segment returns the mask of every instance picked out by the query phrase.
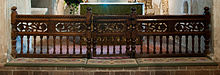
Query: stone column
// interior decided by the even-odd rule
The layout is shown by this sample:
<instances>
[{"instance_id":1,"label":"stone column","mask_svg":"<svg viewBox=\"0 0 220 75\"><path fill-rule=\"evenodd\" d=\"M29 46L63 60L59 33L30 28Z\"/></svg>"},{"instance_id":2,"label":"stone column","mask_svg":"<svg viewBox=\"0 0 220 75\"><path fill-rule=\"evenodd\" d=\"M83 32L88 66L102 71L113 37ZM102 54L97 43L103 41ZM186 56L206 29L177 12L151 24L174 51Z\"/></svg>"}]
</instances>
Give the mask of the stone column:
<instances>
[{"instance_id":1,"label":"stone column","mask_svg":"<svg viewBox=\"0 0 220 75\"><path fill-rule=\"evenodd\" d=\"M213 25L212 23L213 28L214 29L212 29L214 33L213 32L214 36L214 41L213 39L214 43L214 53L215 57L214 55L216 61L219 62L220 62L220 33L219 35L220 31L219 28L220 30L220 20L219 22L220 18L220 13L219 15L220 9L219 10L220 6L220 0L213 0L213 8L212 6L213 10L213 17L212 15L213 21Z\"/></svg>"},{"instance_id":2,"label":"stone column","mask_svg":"<svg viewBox=\"0 0 220 75\"><path fill-rule=\"evenodd\" d=\"M11 20L10 22L11 18L10 20L11 8L13 6L17 6L18 10L17 10L19 14L30 14L31 12L31 0L0 0L0 17L1 15L0 22L0 34L1 32L0 41L0 64L2 64L6 63L7 59L7 55L9 59L10 58L11 42L11 23L10 25Z\"/></svg>"},{"instance_id":3,"label":"stone column","mask_svg":"<svg viewBox=\"0 0 220 75\"><path fill-rule=\"evenodd\" d=\"M11 33L7 31L9 31L9 29L7 21L7 14L9 13L6 12L7 8L7 0L0 0L0 17L1 15L0 22L0 34L1 32L0 41L0 67L1 65L2 64L6 62L7 49L8 51L9 47L10 46L8 46L10 41L9 41L8 37L9 39L9 33Z\"/></svg>"}]
</instances>

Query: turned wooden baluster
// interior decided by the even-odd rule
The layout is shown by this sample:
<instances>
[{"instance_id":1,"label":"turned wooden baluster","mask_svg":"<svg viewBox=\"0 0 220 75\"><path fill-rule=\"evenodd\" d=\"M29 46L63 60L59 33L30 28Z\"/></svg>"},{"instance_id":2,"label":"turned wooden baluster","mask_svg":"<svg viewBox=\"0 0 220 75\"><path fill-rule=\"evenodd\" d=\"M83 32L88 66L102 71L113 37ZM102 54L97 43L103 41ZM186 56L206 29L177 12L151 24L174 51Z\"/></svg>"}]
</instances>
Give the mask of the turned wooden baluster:
<instances>
[{"instance_id":1,"label":"turned wooden baluster","mask_svg":"<svg viewBox=\"0 0 220 75\"><path fill-rule=\"evenodd\" d=\"M14 6L10 9L12 10L11 17L11 27L12 25L11 33L11 37L12 41L11 39L12 46L12 50L11 53L12 57L16 58L17 57L16 53L17 55L16 46L16 37L18 36L17 33L18 32L16 24L17 24L16 20L17 10L16 12L17 7Z\"/></svg>"},{"instance_id":2,"label":"turned wooden baluster","mask_svg":"<svg viewBox=\"0 0 220 75\"><path fill-rule=\"evenodd\" d=\"M162 43L163 39L162 41L163 36L160 36L160 54L162 54L163 53L162 49L162 45L163 41Z\"/></svg>"},{"instance_id":3,"label":"turned wooden baluster","mask_svg":"<svg viewBox=\"0 0 220 75\"><path fill-rule=\"evenodd\" d=\"M80 36L80 42L79 40L80 44L80 56L82 53L82 44L83 40L82 42L83 38L84 37Z\"/></svg>"},{"instance_id":4,"label":"turned wooden baluster","mask_svg":"<svg viewBox=\"0 0 220 75\"><path fill-rule=\"evenodd\" d=\"M141 50L140 54L143 54L143 41L145 41L141 38L144 36L140 36L139 38L141 45L140 50Z\"/></svg>"},{"instance_id":5,"label":"turned wooden baluster","mask_svg":"<svg viewBox=\"0 0 220 75\"><path fill-rule=\"evenodd\" d=\"M189 51L188 50L188 35L186 35L186 53L185 51L186 55Z\"/></svg>"},{"instance_id":6,"label":"turned wooden baluster","mask_svg":"<svg viewBox=\"0 0 220 75\"><path fill-rule=\"evenodd\" d=\"M194 38L195 40L195 36L193 34L192 36L192 53L195 53L195 43L193 42L195 42Z\"/></svg>"},{"instance_id":7,"label":"turned wooden baluster","mask_svg":"<svg viewBox=\"0 0 220 75\"><path fill-rule=\"evenodd\" d=\"M40 36L40 54L43 54L43 36Z\"/></svg>"},{"instance_id":8,"label":"turned wooden baluster","mask_svg":"<svg viewBox=\"0 0 220 75\"><path fill-rule=\"evenodd\" d=\"M172 53L175 54L175 38L176 40L175 35L172 36L173 40L173 49Z\"/></svg>"},{"instance_id":9,"label":"turned wooden baluster","mask_svg":"<svg viewBox=\"0 0 220 75\"><path fill-rule=\"evenodd\" d=\"M54 46L53 54L56 54L56 36L53 36L53 48Z\"/></svg>"},{"instance_id":10,"label":"turned wooden baluster","mask_svg":"<svg viewBox=\"0 0 220 75\"><path fill-rule=\"evenodd\" d=\"M67 46L67 50L66 54L69 54L69 36L66 36L66 39L67 43L66 41Z\"/></svg>"},{"instance_id":11,"label":"turned wooden baluster","mask_svg":"<svg viewBox=\"0 0 220 75\"><path fill-rule=\"evenodd\" d=\"M47 36L47 54L49 54L49 36Z\"/></svg>"},{"instance_id":12,"label":"turned wooden baluster","mask_svg":"<svg viewBox=\"0 0 220 75\"><path fill-rule=\"evenodd\" d=\"M27 35L27 54L29 54L30 48L30 35ZM27 21L26 24L25 32L28 32L29 26Z\"/></svg>"},{"instance_id":13,"label":"turned wooden baluster","mask_svg":"<svg viewBox=\"0 0 220 75\"><path fill-rule=\"evenodd\" d=\"M96 48L97 40L96 35L96 31L94 31L92 39L93 39L93 56L96 56ZM95 26L94 29L95 30L96 30Z\"/></svg>"},{"instance_id":14,"label":"turned wooden baluster","mask_svg":"<svg viewBox=\"0 0 220 75\"><path fill-rule=\"evenodd\" d=\"M27 39L27 54L31 53L30 52L30 36L28 34Z\"/></svg>"},{"instance_id":15,"label":"turned wooden baluster","mask_svg":"<svg viewBox=\"0 0 220 75\"><path fill-rule=\"evenodd\" d=\"M153 35L153 54L156 54L156 37L157 36Z\"/></svg>"},{"instance_id":16,"label":"turned wooden baluster","mask_svg":"<svg viewBox=\"0 0 220 75\"><path fill-rule=\"evenodd\" d=\"M100 39L101 45L101 53L99 54L103 55L103 46L104 38L102 37L100 37L101 41Z\"/></svg>"},{"instance_id":17,"label":"turned wooden baluster","mask_svg":"<svg viewBox=\"0 0 220 75\"><path fill-rule=\"evenodd\" d=\"M110 42L109 44L110 41L108 36L107 38L107 55L109 55L109 48Z\"/></svg>"},{"instance_id":18,"label":"turned wooden baluster","mask_svg":"<svg viewBox=\"0 0 220 75\"><path fill-rule=\"evenodd\" d=\"M179 35L179 53L182 53L182 44L181 46L182 42L182 37L183 36Z\"/></svg>"},{"instance_id":19,"label":"turned wooden baluster","mask_svg":"<svg viewBox=\"0 0 220 75\"><path fill-rule=\"evenodd\" d=\"M60 53L61 55L63 51L61 50L63 49L62 46L62 37L64 36L60 36Z\"/></svg>"},{"instance_id":20,"label":"turned wooden baluster","mask_svg":"<svg viewBox=\"0 0 220 75\"><path fill-rule=\"evenodd\" d=\"M121 55L122 53L122 38L121 36L119 40L120 44L120 48L119 46L120 52Z\"/></svg>"},{"instance_id":21,"label":"turned wooden baluster","mask_svg":"<svg viewBox=\"0 0 220 75\"><path fill-rule=\"evenodd\" d=\"M34 36L34 50L33 54L36 54L36 36Z\"/></svg>"},{"instance_id":22,"label":"turned wooden baluster","mask_svg":"<svg viewBox=\"0 0 220 75\"><path fill-rule=\"evenodd\" d=\"M166 39L166 54L169 54L169 36L167 34Z\"/></svg>"},{"instance_id":23,"label":"turned wooden baluster","mask_svg":"<svg viewBox=\"0 0 220 75\"><path fill-rule=\"evenodd\" d=\"M92 57L91 50L91 45L92 37L91 33L92 35L91 28L91 24L92 12L91 11L92 9L88 7L87 9L86 22L87 28L86 35L87 39L86 37L87 41L87 58L91 58ZM95 49L94 47L93 49ZM94 46L94 45L93 44L93 46Z\"/></svg>"},{"instance_id":24,"label":"turned wooden baluster","mask_svg":"<svg viewBox=\"0 0 220 75\"><path fill-rule=\"evenodd\" d=\"M147 54L150 54L150 49L149 44L150 36L148 34L147 39Z\"/></svg>"},{"instance_id":25,"label":"turned wooden baluster","mask_svg":"<svg viewBox=\"0 0 220 75\"><path fill-rule=\"evenodd\" d=\"M19 36L21 37L21 49L20 54L23 54L23 35Z\"/></svg>"},{"instance_id":26,"label":"turned wooden baluster","mask_svg":"<svg viewBox=\"0 0 220 75\"><path fill-rule=\"evenodd\" d=\"M127 55L130 55L130 32L128 30L126 33L127 38L126 36L126 51ZM123 40L123 39L124 38L120 39ZM120 49L121 51L121 48Z\"/></svg>"},{"instance_id":27,"label":"turned wooden baluster","mask_svg":"<svg viewBox=\"0 0 220 75\"><path fill-rule=\"evenodd\" d=\"M73 54L76 54L75 50L76 52L75 41L75 36L73 36Z\"/></svg>"},{"instance_id":28,"label":"turned wooden baluster","mask_svg":"<svg viewBox=\"0 0 220 75\"><path fill-rule=\"evenodd\" d=\"M198 35L198 53L201 53L201 35Z\"/></svg>"},{"instance_id":29,"label":"turned wooden baluster","mask_svg":"<svg viewBox=\"0 0 220 75\"><path fill-rule=\"evenodd\" d=\"M113 47L113 54L116 54L116 47L115 49L116 42L115 44L116 40L115 42L116 38L115 37L116 36L112 37Z\"/></svg>"}]
</instances>

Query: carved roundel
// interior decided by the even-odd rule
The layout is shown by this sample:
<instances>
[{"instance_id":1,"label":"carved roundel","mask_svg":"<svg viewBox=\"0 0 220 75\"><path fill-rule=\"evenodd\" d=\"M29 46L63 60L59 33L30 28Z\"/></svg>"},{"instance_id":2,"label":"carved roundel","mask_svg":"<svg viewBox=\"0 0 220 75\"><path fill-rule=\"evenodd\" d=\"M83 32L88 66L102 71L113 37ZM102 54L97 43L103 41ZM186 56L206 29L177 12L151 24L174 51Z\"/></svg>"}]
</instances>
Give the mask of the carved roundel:
<instances>
[{"instance_id":1,"label":"carved roundel","mask_svg":"<svg viewBox=\"0 0 220 75\"><path fill-rule=\"evenodd\" d=\"M57 23L56 26L56 31L59 32L85 32L87 28L86 24L84 23Z\"/></svg>"},{"instance_id":2,"label":"carved roundel","mask_svg":"<svg viewBox=\"0 0 220 75\"><path fill-rule=\"evenodd\" d=\"M166 32L167 28L167 24L165 23L139 23L138 26L138 31L143 32Z\"/></svg>"},{"instance_id":3,"label":"carved roundel","mask_svg":"<svg viewBox=\"0 0 220 75\"><path fill-rule=\"evenodd\" d=\"M17 27L18 32L19 31L22 31L26 28L24 26L26 25L22 23L19 23Z\"/></svg>"},{"instance_id":4,"label":"carved roundel","mask_svg":"<svg viewBox=\"0 0 220 75\"><path fill-rule=\"evenodd\" d=\"M175 30L179 32L194 32L203 31L204 29L204 24L201 22L179 22L175 24Z\"/></svg>"},{"instance_id":5,"label":"carved roundel","mask_svg":"<svg viewBox=\"0 0 220 75\"><path fill-rule=\"evenodd\" d=\"M45 23L41 23L35 22L31 23L33 22L20 22L19 24L18 22L17 29L18 31L23 32L46 32L47 30L47 24Z\"/></svg>"},{"instance_id":6,"label":"carved roundel","mask_svg":"<svg viewBox=\"0 0 220 75\"><path fill-rule=\"evenodd\" d=\"M121 32L125 31L125 24L123 23L97 23L99 24L95 24L97 25L97 29L99 29L96 31L101 32Z\"/></svg>"}]
</instances>

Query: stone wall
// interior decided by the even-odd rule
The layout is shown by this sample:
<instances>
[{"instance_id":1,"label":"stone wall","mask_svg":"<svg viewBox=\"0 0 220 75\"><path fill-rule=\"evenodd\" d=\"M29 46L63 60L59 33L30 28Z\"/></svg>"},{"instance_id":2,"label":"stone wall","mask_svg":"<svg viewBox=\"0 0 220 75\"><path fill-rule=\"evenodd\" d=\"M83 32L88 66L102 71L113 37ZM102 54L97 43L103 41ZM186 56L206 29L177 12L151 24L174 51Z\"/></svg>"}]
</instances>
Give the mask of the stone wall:
<instances>
[{"instance_id":1,"label":"stone wall","mask_svg":"<svg viewBox=\"0 0 220 75\"><path fill-rule=\"evenodd\" d=\"M212 11L212 8L213 0L192 0L192 6L191 4L192 10L192 12L190 13L195 14L203 14L203 11L204 7L210 7Z\"/></svg>"},{"instance_id":2,"label":"stone wall","mask_svg":"<svg viewBox=\"0 0 220 75\"><path fill-rule=\"evenodd\" d=\"M172 66L157 67L151 66L153 67L143 67L125 68L93 68L75 67L0 67L0 75L220 75L220 66L180 66L170 67Z\"/></svg>"},{"instance_id":3,"label":"stone wall","mask_svg":"<svg viewBox=\"0 0 220 75\"><path fill-rule=\"evenodd\" d=\"M65 1L63 0L31 0L31 5L32 3L31 7L34 8L47 8L48 10L46 14L60 15L64 15L65 3Z\"/></svg>"},{"instance_id":4,"label":"stone wall","mask_svg":"<svg viewBox=\"0 0 220 75\"><path fill-rule=\"evenodd\" d=\"M0 63L4 63L6 60L7 49L8 51L9 49L9 45L8 47L9 43L9 39L10 41L9 36L7 32L9 32L8 28L9 30L9 28L7 24L8 24L7 21L8 19L7 14L9 13L6 12L7 8L7 4L6 0L0 0L0 17L1 15L0 22L0 34L1 32L0 41Z\"/></svg>"},{"instance_id":5,"label":"stone wall","mask_svg":"<svg viewBox=\"0 0 220 75\"><path fill-rule=\"evenodd\" d=\"M31 0L31 5L32 3L31 7L34 8L48 8L48 10L47 14L54 14L55 13L54 9L55 3L56 5L56 0Z\"/></svg>"},{"instance_id":6,"label":"stone wall","mask_svg":"<svg viewBox=\"0 0 220 75\"><path fill-rule=\"evenodd\" d=\"M191 6L190 0L173 0L169 0L169 15L184 15L187 13L184 13L184 2L187 1L189 4L189 11L190 9L190 4ZM202 10L203 12L203 9Z\"/></svg>"},{"instance_id":7,"label":"stone wall","mask_svg":"<svg viewBox=\"0 0 220 75\"><path fill-rule=\"evenodd\" d=\"M8 54L10 54L11 46L11 34L10 36L11 30L10 21L11 21L10 17L12 16L10 16L11 12L11 7L13 6L17 6L18 9L17 10L19 14L31 14L31 0L0 0L0 12L1 10L0 17L1 15L0 22L0 29L1 27L0 32L1 33L0 40L0 64L2 63L6 63L7 57L7 52L10 59L10 55Z\"/></svg>"},{"instance_id":8,"label":"stone wall","mask_svg":"<svg viewBox=\"0 0 220 75\"><path fill-rule=\"evenodd\" d=\"M212 8L212 2L214 1L210 0L169 0L169 14L180 15L187 14L185 13L184 12L184 2L187 1L188 3L189 14L203 14L204 10L203 11L204 7L208 7Z\"/></svg>"},{"instance_id":9,"label":"stone wall","mask_svg":"<svg viewBox=\"0 0 220 75\"><path fill-rule=\"evenodd\" d=\"M213 0L213 8L212 6L213 10L213 15L212 13L213 17L212 16L213 20L213 26L212 24L213 28L212 29L214 33L212 34L214 34L213 36L214 38L213 37L214 41L213 39L214 43L213 41L214 44L213 49L214 47L214 51L215 59L216 61L220 62L220 33L219 35L220 31L220 13L219 15L220 9L220 0Z\"/></svg>"}]
</instances>

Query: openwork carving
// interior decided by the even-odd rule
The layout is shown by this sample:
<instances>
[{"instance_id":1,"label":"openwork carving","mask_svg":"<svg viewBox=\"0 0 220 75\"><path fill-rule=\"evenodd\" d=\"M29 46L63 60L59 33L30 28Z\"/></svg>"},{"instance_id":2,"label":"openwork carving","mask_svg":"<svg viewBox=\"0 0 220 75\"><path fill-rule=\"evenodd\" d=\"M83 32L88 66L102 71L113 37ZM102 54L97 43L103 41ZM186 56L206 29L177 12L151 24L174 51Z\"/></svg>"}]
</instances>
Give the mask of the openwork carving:
<instances>
[{"instance_id":1,"label":"openwork carving","mask_svg":"<svg viewBox=\"0 0 220 75\"><path fill-rule=\"evenodd\" d=\"M139 23L138 26L138 31L141 32L166 32L167 28L167 24L165 23Z\"/></svg>"},{"instance_id":2,"label":"openwork carving","mask_svg":"<svg viewBox=\"0 0 220 75\"><path fill-rule=\"evenodd\" d=\"M97 25L97 29L99 29L96 31L101 32L121 32L125 31L125 29L126 25L123 23L97 23L99 24L95 24Z\"/></svg>"},{"instance_id":3,"label":"openwork carving","mask_svg":"<svg viewBox=\"0 0 220 75\"><path fill-rule=\"evenodd\" d=\"M84 23L74 23L70 22L72 23L57 23L56 26L56 31L59 32L85 32L87 28L87 25Z\"/></svg>"},{"instance_id":4,"label":"openwork carving","mask_svg":"<svg viewBox=\"0 0 220 75\"><path fill-rule=\"evenodd\" d=\"M17 25L17 29L16 27L17 31L22 32L46 32L47 30L47 24L42 22L32 22L34 23L28 22L19 22Z\"/></svg>"},{"instance_id":5,"label":"openwork carving","mask_svg":"<svg viewBox=\"0 0 220 75\"><path fill-rule=\"evenodd\" d=\"M204 28L204 23L200 22L178 22L175 26L175 30L179 32L195 32L202 31L206 28Z\"/></svg>"}]
</instances>

